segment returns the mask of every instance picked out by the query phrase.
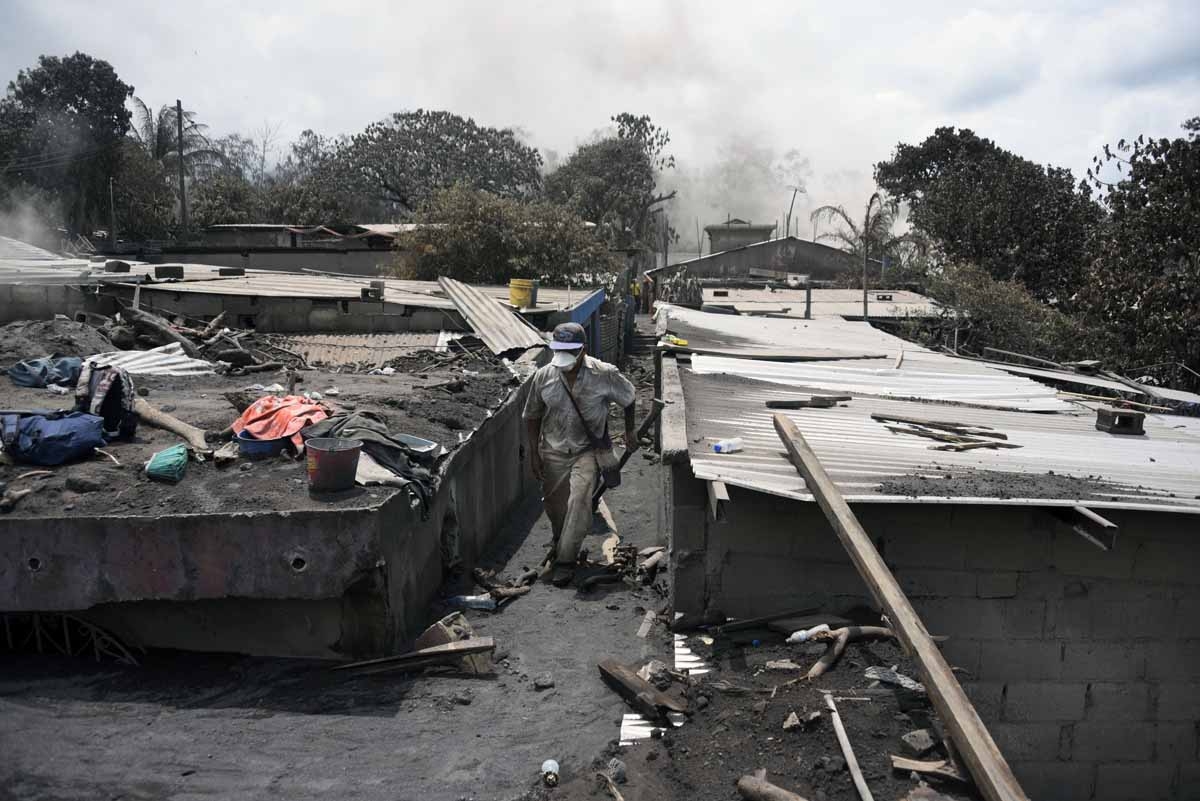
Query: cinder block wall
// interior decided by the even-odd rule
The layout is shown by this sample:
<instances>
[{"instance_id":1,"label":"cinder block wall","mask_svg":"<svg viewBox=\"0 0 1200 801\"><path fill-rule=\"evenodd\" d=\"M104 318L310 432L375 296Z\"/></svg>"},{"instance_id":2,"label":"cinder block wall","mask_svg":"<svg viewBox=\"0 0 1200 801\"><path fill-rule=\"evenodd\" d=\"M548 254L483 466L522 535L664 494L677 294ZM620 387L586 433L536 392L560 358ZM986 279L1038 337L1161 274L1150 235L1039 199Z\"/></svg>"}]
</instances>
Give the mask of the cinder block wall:
<instances>
[{"instance_id":1,"label":"cinder block wall","mask_svg":"<svg viewBox=\"0 0 1200 801\"><path fill-rule=\"evenodd\" d=\"M1200 798L1197 730L1200 725L1200 519L1186 515L1105 512L1121 527L1114 550L1104 553L1040 509L1006 507L861 504L854 509L931 632L950 636L943 649L949 663L964 669L960 679L1030 796L1037 800ZM817 506L730 487L725 523L709 521L706 489L685 464L665 465L664 503L670 536L673 598L677 612L716 608L740 618L814 603L835 611L874 602Z\"/></svg>"}]
</instances>

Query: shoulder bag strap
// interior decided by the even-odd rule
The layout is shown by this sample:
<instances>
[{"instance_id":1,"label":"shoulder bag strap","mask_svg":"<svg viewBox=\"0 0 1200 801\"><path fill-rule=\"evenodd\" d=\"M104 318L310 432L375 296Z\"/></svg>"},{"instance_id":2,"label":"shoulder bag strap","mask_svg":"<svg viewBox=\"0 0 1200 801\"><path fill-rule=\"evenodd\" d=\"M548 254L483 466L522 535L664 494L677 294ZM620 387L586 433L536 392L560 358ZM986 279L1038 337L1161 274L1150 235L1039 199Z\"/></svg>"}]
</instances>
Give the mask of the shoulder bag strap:
<instances>
[{"instance_id":1,"label":"shoulder bag strap","mask_svg":"<svg viewBox=\"0 0 1200 801\"><path fill-rule=\"evenodd\" d=\"M567 382L565 376L560 373L560 379L571 403L577 414L585 432L593 448L597 449L603 446L603 441L595 436L588 425L579 406L574 397L570 386Z\"/></svg>"}]
</instances>

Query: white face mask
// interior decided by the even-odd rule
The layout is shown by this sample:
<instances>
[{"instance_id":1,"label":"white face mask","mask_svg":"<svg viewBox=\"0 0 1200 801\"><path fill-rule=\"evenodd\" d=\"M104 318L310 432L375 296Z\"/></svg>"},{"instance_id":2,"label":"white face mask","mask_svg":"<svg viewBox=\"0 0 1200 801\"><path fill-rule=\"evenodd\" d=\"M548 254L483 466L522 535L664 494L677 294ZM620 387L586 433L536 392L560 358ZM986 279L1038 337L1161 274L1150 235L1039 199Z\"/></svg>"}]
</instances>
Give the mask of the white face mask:
<instances>
[{"instance_id":1,"label":"white face mask","mask_svg":"<svg viewBox=\"0 0 1200 801\"><path fill-rule=\"evenodd\" d=\"M578 352L562 351L557 351L555 355L553 363L555 367L561 371L565 372L569 371L575 367L579 360ZM568 362L565 358L560 362L559 357L567 354L571 357Z\"/></svg>"}]
</instances>

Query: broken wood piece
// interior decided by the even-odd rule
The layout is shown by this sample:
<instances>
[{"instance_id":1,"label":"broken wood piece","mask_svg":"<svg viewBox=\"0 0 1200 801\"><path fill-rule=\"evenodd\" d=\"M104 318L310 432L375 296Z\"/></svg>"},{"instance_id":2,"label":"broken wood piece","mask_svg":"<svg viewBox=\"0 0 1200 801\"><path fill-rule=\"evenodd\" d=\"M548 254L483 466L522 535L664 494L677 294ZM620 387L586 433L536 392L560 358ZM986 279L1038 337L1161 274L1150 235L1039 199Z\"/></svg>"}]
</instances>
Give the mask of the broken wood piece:
<instances>
[{"instance_id":1,"label":"broken wood piece","mask_svg":"<svg viewBox=\"0 0 1200 801\"><path fill-rule=\"evenodd\" d=\"M647 610L639 627L636 634L637 638L645 639L648 635L656 619L655 613L651 610Z\"/></svg>"},{"instance_id":2,"label":"broken wood piece","mask_svg":"<svg viewBox=\"0 0 1200 801\"><path fill-rule=\"evenodd\" d=\"M1007 435L994 431L991 427L977 424L969 424L946 421L930 420L904 416L873 413L870 418L879 422L892 422L945 430L950 432L990 437L1001 439L1007 439Z\"/></svg>"},{"instance_id":3,"label":"broken wood piece","mask_svg":"<svg viewBox=\"0 0 1200 801\"><path fill-rule=\"evenodd\" d=\"M598 667L603 681L637 711L651 719L663 718L667 712L687 713L688 708L686 702L679 701L657 689L640 677L631 668L611 658L599 662Z\"/></svg>"},{"instance_id":4,"label":"broken wood piece","mask_svg":"<svg viewBox=\"0 0 1200 801\"><path fill-rule=\"evenodd\" d=\"M167 320L155 314L136 308L129 307L122 304L121 314L129 319L135 326L147 329L170 341L179 343L185 354L190 357L196 359L201 358L200 349L194 342L174 329Z\"/></svg>"},{"instance_id":5,"label":"broken wood piece","mask_svg":"<svg viewBox=\"0 0 1200 801\"><path fill-rule=\"evenodd\" d=\"M353 671L360 674L371 674L399 670L412 670L429 666L456 662L466 655L494 651L495 647L493 637L478 637L429 647L398 655L334 666L332 671Z\"/></svg>"},{"instance_id":6,"label":"broken wood piece","mask_svg":"<svg viewBox=\"0 0 1200 801\"><path fill-rule=\"evenodd\" d=\"M872 639L890 639L895 637L894 633L889 628L868 626L850 626L827 632L819 632L810 639L817 641L829 641L830 645L822 656L810 669L806 678L814 679L820 676L836 663L842 655L848 642Z\"/></svg>"},{"instance_id":7,"label":"broken wood piece","mask_svg":"<svg viewBox=\"0 0 1200 801\"><path fill-rule=\"evenodd\" d=\"M844 395L836 396L825 396L815 395L808 399L782 400L774 400L766 401L766 409L786 409L791 410L807 408L830 408L836 406L838 402L844 402L852 400L851 396Z\"/></svg>"},{"instance_id":8,"label":"broken wood piece","mask_svg":"<svg viewBox=\"0 0 1200 801\"><path fill-rule=\"evenodd\" d=\"M174 433L181 437L192 450L198 453L208 455L211 449L206 439L206 431L186 423L162 411L148 403L139 395L135 400L134 412L138 414L140 420L148 425Z\"/></svg>"},{"instance_id":9,"label":"broken wood piece","mask_svg":"<svg viewBox=\"0 0 1200 801\"><path fill-rule=\"evenodd\" d=\"M642 549L637 554L642 557L648 557L658 552L666 549L665 546L650 546Z\"/></svg>"},{"instance_id":10,"label":"broken wood piece","mask_svg":"<svg viewBox=\"0 0 1200 801\"><path fill-rule=\"evenodd\" d=\"M40 486L18 490L8 487L0 498L0 511L8 512L14 508L20 500L38 490Z\"/></svg>"},{"instance_id":11,"label":"broken wood piece","mask_svg":"<svg viewBox=\"0 0 1200 801\"><path fill-rule=\"evenodd\" d=\"M726 485L720 481L710 480L706 482L708 498L710 519L715 522L719 521L724 519L724 509L722 504L729 502L729 493Z\"/></svg>"},{"instance_id":12,"label":"broken wood piece","mask_svg":"<svg viewBox=\"0 0 1200 801\"><path fill-rule=\"evenodd\" d=\"M831 694L824 693L825 702L830 714L841 749L856 788L862 801L873 801L873 797L868 787L842 722L835 702Z\"/></svg>"},{"instance_id":13,"label":"broken wood piece","mask_svg":"<svg viewBox=\"0 0 1200 801\"><path fill-rule=\"evenodd\" d=\"M936 645L868 535L794 423L787 416L776 414L774 425L793 465L801 475L876 600L884 610L899 641L913 654L934 706L987 801L1027 801L1027 797L1000 751Z\"/></svg>"},{"instance_id":14,"label":"broken wood piece","mask_svg":"<svg viewBox=\"0 0 1200 801\"><path fill-rule=\"evenodd\" d=\"M21 474L15 477L14 481L17 481L29 478L35 478L53 476L55 472L48 470L33 470Z\"/></svg>"},{"instance_id":15,"label":"broken wood piece","mask_svg":"<svg viewBox=\"0 0 1200 801\"><path fill-rule=\"evenodd\" d=\"M226 312L222 311L207 324L201 333L201 339L206 340L215 335L221 328L224 322L226 316Z\"/></svg>"},{"instance_id":16,"label":"broken wood piece","mask_svg":"<svg viewBox=\"0 0 1200 801\"><path fill-rule=\"evenodd\" d=\"M611 795L615 801L624 801L624 797L620 792L613 780L605 772L597 772L597 776L602 779Z\"/></svg>"},{"instance_id":17,"label":"broken wood piece","mask_svg":"<svg viewBox=\"0 0 1200 801\"><path fill-rule=\"evenodd\" d=\"M805 798L782 788L768 781L765 777L759 776L744 775L737 781L737 789L741 796L748 801L807 801Z\"/></svg>"},{"instance_id":18,"label":"broken wood piece","mask_svg":"<svg viewBox=\"0 0 1200 801\"><path fill-rule=\"evenodd\" d=\"M250 364L236 368L231 374L238 375L242 375L266 372L273 372L285 369L285 365L277 361L270 361L259 364Z\"/></svg>"},{"instance_id":19,"label":"broken wood piece","mask_svg":"<svg viewBox=\"0 0 1200 801\"><path fill-rule=\"evenodd\" d=\"M886 428L894 433L909 434L956 444L981 443L981 440L957 434L952 434L939 431L927 430L913 427L888 425L884 424ZM996 445L989 442L988 445Z\"/></svg>"},{"instance_id":20,"label":"broken wood piece","mask_svg":"<svg viewBox=\"0 0 1200 801\"><path fill-rule=\"evenodd\" d=\"M644 583L651 583L660 567L665 563L667 555L665 551L658 551L646 559L642 564L638 566L638 571L642 574Z\"/></svg>"},{"instance_id":21,"label":"broken wood piece","mask_svg":"<svg viewBox=\"0 0 1200 801\"><path fill-rule=\"evenodd\" d=\"M121 462L111 453L103 449L99 448L95 448L94 451L96 453L104 456L110 459L113 463L119 467L122 466Z\"/></svg>"},{"instance_id":22,"label":"broken wood piece","mask_svg":"<svg viewBox=\"0 0 1200 801\"><path fill-rule=\"evenodd\" d=\"M960 771L948 760L931 760L925 761L913 759L893 754L889 755L891 762L892 769L897 772L908 773L914 772L923 776L929 776L964 783L970 783L969 777Z\"/></svg>"}]
</instances>

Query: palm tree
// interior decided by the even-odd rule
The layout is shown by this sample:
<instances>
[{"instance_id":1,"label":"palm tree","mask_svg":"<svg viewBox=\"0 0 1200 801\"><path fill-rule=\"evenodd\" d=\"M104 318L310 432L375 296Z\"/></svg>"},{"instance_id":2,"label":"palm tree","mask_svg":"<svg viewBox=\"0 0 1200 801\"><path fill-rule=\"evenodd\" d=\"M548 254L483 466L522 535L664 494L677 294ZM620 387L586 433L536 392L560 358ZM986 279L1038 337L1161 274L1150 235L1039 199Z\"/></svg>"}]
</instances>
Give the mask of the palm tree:
<instances>
[{"instance_id":1,"label":"palm tree","mask_svg":"<svg viewBox=\"0 0 1200 801\"><path fill-rule=\"evenodd\" d=\"M161 163L164 169L170 174L177 170L180 153L176 106L163 104L156 115L138 96L132 96L134 123L131 128L131 134L153 159ZM185 171L194 176L197 167L210 167L220 165L224 160L223 154L213 147L205 133L207 126L196 122L194 112L183 110L183 160Z\"/></svg>"},{"instance_id":2,"label":"palm tree","mask_svg":"<svg viewBox=\"0 0 1200 801\"><path fill-rule=\"evenodd\" d=\"M868 265L873 254L880 260L903 244L916 241L910 234L895 235L893 229L898 213L898 202L877 191L868 199L861 223L857 223L842 206L821 206L812 212L810 220L815 224L821 221L840 223L837 229L821 234L817 239L838 241L844 251L863 258L863 319L868 319Z\"/></svg>"}]
</instances>

